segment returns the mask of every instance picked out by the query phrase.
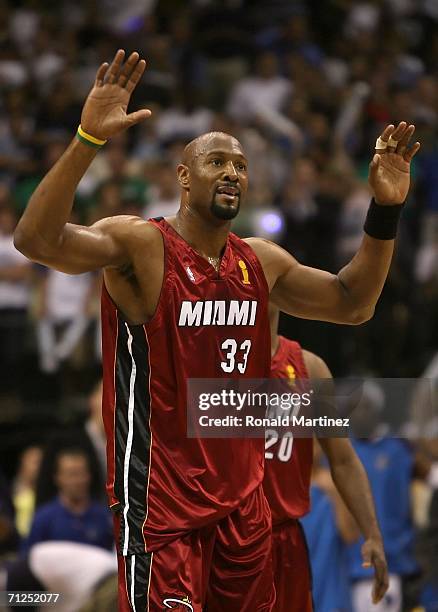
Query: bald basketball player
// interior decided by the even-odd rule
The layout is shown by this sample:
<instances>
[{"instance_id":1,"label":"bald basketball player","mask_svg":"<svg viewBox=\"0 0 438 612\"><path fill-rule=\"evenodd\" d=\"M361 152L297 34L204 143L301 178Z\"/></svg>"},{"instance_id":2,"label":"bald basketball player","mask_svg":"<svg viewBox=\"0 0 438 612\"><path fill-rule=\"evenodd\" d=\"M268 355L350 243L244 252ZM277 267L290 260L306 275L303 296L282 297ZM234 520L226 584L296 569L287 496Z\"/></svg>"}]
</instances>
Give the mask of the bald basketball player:
<instances>
[{"instance_id":1,"label":"bald basketball player","mask_svg":"<svg viewBox=\"0 0 438 612\"><path fill-rule=\"evenodd\" d=\"M103 412L107 438L108 473L107 492L114 515L119 557L119 610L164 610L170 608L215 612L270 612L275 600L270 549L270 512L263 493L264 439L188 439L186 435L186 387L189 378L268 378L270 373L270 339L267 307L269 296L280 309L295 316L356 325L371 318L390 266L398 216L409 189L410 163L420 144L407 148L415 126L402 123L385 127L370 166L369 182L373 196L360 249L351 262L336 275L304 266L275 244L256 238L241 240L230 232L230 222L244 202L248 184L247 160L239 141L227 134L210 132L189 143L176 173L181 189L181 207L176 217L146 221L130 216L114 216L85 227L69 223L76 187L101 146L108 139L151 115L147 109L126 114L130 97L145 70L145 61L133 52L126 61L121 49L110 64L102 64L82 112L80 129L71 144L35 190L14 234L16 247L35 262L72 274L103 268L102 320L103 332Z\"/></svg>"}]
</instances>

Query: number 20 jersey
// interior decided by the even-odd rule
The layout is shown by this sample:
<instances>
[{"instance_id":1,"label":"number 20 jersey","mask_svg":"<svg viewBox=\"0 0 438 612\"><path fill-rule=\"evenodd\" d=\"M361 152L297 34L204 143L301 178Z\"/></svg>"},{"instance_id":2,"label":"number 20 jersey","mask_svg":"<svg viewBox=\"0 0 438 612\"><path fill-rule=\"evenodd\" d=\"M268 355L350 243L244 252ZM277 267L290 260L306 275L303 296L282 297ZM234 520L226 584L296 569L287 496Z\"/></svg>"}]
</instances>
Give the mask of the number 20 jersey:
<instances>
[{"instance_id":1,"label":"number 20 jersey","mask_svg":"<svg viewBox=\"0 0 438 612\"><path fill-rule=\"evenodd\" d=\"M290 519L297 519L307 514L310 509L310 482L313 457L313 438L291 438L289 432L282 437L276 435L267 437L266 441L264 491L272 512L272 520L274 527ZM271 378L287 380L289 385L289 391L294 391L293 387L296 379L308 379L309 375L305 364L301 347L297 342L279 336L279 344L276 352L272 359L271 372Z\"/></svg>"},{"instance_id":2,"label":"number 20 jersey","mask_svg":"<svg viewBox=\"0 0 438 612\"><path fill-rule=\"evenodd\" d=\"M112 510L120 513L121 524L119 550L121 554L127 555L156 550L187 532L218 520L229 513L262 482L264 462L264 439L214 439L188 438L186 431L186 380L192 378L268 378L270 371L270 334L267 310L268 288L260 262L248 244L230 232L218 272L185 241L163 218L150 220L161 232L164 243L165 270L159 302L153 318L144 325L129 325L104 288L102 295L103 367L104 374L103 414L107 440L107 492Z\"/></svg>"}]
</instances>

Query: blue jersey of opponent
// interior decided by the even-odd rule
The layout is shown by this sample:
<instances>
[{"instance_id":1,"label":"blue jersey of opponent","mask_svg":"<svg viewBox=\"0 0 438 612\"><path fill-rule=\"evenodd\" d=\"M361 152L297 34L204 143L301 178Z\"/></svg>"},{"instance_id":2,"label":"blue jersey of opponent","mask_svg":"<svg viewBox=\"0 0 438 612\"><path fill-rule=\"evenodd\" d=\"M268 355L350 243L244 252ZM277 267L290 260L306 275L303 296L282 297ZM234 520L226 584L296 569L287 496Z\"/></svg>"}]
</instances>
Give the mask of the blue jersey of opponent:
<instances>
[{"instance_id":1,"label":"blue jersey of opponent","mask_svg":"<svg viewBox=\"0 0 438 612\"><path fill-rule=\"evenodd\" d=\"M419 569L413 553L414 533L411 517L411 510L410 489L413 467L413 458L411 448L403 440L385 437L374 440L354 440L353 445L368 475L375 503L377 517L382 533L389 571L396 574L405 575L414 573ZM363 543L362 537L358 542L350 546L348 551L350 570L350 575L354 580L372 576L372 570L362 568L362 558L360 552L360 548Z\"/></svg>"},{"instance_id":2,"label":"blue jersey of opponent","mask_svg":"<svg viewBox=\"0 0 438 612\"><path fill-rule=\"evenodd\" d=\"M301 520L307 540L312 571L312 589L315 607L318 612L351 612L349 589L348 568L346 562L346 548L337 528L334 509L331 500L318 486L311 486L311 512Z\"/></svg>"}]
</instances>

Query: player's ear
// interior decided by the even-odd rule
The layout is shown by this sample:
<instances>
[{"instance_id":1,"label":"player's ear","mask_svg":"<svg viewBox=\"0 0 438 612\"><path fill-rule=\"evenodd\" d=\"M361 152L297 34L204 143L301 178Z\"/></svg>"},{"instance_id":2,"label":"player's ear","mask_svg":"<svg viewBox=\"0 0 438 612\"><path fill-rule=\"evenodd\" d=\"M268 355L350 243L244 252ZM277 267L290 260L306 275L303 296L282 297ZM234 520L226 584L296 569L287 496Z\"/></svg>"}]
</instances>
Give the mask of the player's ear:
<instances>
[{"instance_id":1,"label":"player's ear","mask_svg":"<svg viewBox=\"0 0 438 612\"><path fill-rule=\"evenodd\" d=\"M186 190L189 190L190 184L190 175L188 166L187 166L183 164L179 164L177 167L177 175L178 181L181 187Z\"/></svg>"}]
</instances>

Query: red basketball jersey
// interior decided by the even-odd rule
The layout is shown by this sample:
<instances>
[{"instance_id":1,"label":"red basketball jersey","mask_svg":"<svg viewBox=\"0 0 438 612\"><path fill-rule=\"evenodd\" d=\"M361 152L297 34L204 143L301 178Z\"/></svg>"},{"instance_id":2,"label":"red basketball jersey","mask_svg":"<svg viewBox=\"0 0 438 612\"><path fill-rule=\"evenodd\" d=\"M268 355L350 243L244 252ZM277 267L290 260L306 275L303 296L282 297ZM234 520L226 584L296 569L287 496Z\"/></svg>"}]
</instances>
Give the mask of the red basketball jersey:
<instances>
[{"instance_id":1,"label":"red basketball jersey","mask_svg":"<svg viewBox=\"0 0 438 612\"><path fill-rule=\"evenodd\" d=\"M263 485L265 493L271 508L273 524L278 524L291 518L300 518L309 512L310 508L309 490L313 455L313 438L292 438L290 432L286 432L281 439L267 435L265 453L265 474ZM292 386L295 378L308 378L308 373L303 358L302 349L298 343L279 336L279 343L277 351L272 359L271 368L271 378L287 379Z\"/></svg>"},{"instance_id":2,"label":"red basketball jersey","mask_svg":"<svg viewBox=\"0 0 438 612\"><path fill-rule=\"evenodd\" d=\"M120 552L125 555L155 550L186 532L220 519L229 513L261 483L263 477L264 439L187 439L186 410L186 381L190 378L268 378L270 370L270 335L267 311L268 288L262 268L252 248L230 232L218 272L185 241L163 218L150 221L162 232L165 254L165 271L158 307L152 320L146 324L134 326L127 323L104 288L102 298L103 364L104 378L103 411L107 440L108 475L107 490L112 509L121 513Z\"/></svg>"}]
</instances>

